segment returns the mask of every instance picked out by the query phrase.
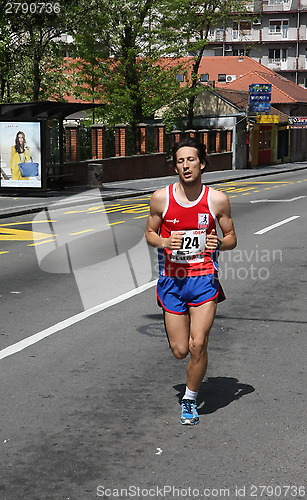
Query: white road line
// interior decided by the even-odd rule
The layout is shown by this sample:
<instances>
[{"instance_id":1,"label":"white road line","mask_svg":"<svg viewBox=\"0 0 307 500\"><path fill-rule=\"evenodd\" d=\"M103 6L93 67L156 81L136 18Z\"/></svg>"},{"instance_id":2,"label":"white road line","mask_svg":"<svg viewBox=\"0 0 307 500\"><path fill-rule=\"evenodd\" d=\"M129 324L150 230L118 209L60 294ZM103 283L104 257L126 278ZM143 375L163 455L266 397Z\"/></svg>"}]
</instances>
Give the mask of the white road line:
<instances>
[{"instance_id":1,"label":"white road line","mask_svg":"<svg viewBox=\"0 0 307 500\"><path fill-rule=\"evenodd\" d=\"M260 235L265 233L275 228L287 223L300 217L301 216L293 216L289 218L281 221L265 228L254 233L254 234L258 234Z\"/></svg>"},{"instance_id":2,"label":"white road line","mask_svg":"<svg viewBox=\"0 0 307 500\"><path fill-rule=\"evenodd\" d=\"M254 203L271 202L291 202L307 197L304 195L302 196L297 197L290 199L268 199L254 200L250 200L250 203Z\"/></svg>"},{"instance_id":3,"label":"white road line","mask_svg":"<svg viewBox=\"0 0 307 500\"><path fill-rule=\"evenodd\" d=\"M123 294L108 301L93 307L56 324L46 329L16 343L1 350L0 353L0 360L21 351L45 338L87 318L93 315L128 299L143 292L152 287L156 284L156 280L155 280L148 283Z\"/></svg>"}]
</instances>

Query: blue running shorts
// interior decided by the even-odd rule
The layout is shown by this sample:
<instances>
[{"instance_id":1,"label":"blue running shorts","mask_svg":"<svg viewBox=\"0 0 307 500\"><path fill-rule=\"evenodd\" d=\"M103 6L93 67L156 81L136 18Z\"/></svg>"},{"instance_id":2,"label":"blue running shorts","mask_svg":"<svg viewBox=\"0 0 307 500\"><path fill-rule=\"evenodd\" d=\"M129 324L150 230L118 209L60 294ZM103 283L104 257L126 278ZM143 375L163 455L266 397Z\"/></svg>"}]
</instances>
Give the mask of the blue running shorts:
<instances>
[{"instance_id":1,"label":"blue running shorts","mask_svg":"<svg viewBox=\"0 0 307 500\"><path fill-rule=\"evenodd\" d=\"M205 275L180 278L165 276L159 277L157 285L157 300L159 305L166 311L177 314L185 314L188 310L188 306L197 306L209 301L217 299L217 302L221 302L226 299L222 288L217 277L214 273L209 275Z\"/></svg>"}]
</instances>

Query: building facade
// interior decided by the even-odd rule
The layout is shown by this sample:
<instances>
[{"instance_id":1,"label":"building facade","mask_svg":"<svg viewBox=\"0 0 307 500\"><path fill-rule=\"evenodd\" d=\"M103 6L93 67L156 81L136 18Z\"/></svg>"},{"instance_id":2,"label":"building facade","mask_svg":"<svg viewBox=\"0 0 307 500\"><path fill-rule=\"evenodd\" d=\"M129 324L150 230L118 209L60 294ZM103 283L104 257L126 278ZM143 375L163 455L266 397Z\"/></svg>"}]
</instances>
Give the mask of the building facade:
<instances>
[{"instance_id":1,"label":"building facade","mask_svg":"<svg viewBox=\"0 0 307 500\"><path fill-rule=\"evenodd\" d=\"M231 16L227 26L210 30L208 43L204 56L242 56L246 55L279 74L307 89L307 0L254 0L247 8L254 15L252 20L231 21Z\"/></svg>"}]
</instances>

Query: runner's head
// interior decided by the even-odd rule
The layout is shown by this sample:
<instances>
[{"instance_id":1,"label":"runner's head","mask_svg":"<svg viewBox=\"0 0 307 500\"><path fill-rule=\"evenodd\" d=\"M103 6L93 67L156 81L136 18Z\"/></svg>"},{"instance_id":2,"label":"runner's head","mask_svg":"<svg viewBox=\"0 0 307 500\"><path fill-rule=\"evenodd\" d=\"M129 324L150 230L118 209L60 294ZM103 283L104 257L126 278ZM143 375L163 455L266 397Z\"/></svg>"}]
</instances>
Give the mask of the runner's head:
<instances>
[{"instance_id":1,"label":"runner's head","mask_svg":"<svg viewBox=\"0 0 307 500\"><path fill-rule=\"evenodd\" d=\"M176 168L177 158L177 152L180 148L185 147L192 147L196 149L197 150L197 154L201 164L205 165L207 160L206 153L206 145L197 141L192 138L188 137L181 140L174 145L172 149L173 167Z\"/></svg>"}]
</instances>

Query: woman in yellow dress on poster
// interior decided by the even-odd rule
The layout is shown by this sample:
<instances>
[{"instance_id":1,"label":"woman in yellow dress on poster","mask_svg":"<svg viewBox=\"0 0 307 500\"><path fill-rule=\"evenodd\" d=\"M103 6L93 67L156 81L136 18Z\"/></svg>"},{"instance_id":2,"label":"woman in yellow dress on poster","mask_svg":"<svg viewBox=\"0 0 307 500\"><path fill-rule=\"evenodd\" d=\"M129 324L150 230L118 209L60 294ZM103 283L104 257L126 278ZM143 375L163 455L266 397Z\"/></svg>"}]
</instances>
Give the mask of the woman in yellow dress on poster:
<instances>
[{"instance_id":1,"label":"woman in yellow dress on poster","mask_svg":"<svg viewBox=\"0 0 307 500\"><path fill-rule=\"evenodd\" d=\"M22 177L18 163L29 162L31 161L31 157L29 148L26 144L26 140L24 132L20 131L16 134L15 145L11 147L10 167L12 175L12 180L28 180L30 177Z\"/></svg>"}]
</instances>

